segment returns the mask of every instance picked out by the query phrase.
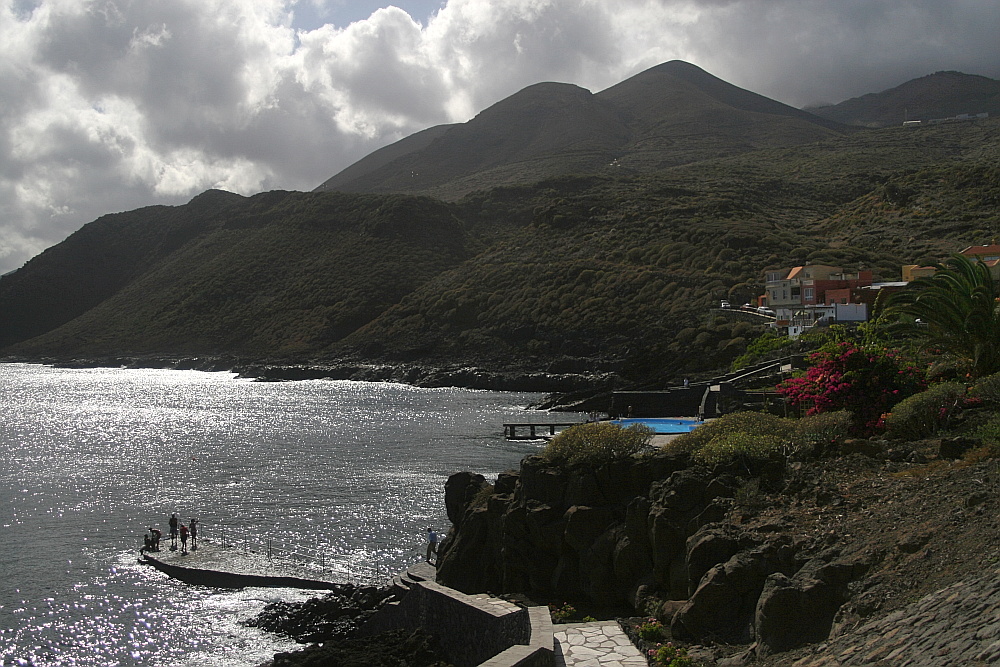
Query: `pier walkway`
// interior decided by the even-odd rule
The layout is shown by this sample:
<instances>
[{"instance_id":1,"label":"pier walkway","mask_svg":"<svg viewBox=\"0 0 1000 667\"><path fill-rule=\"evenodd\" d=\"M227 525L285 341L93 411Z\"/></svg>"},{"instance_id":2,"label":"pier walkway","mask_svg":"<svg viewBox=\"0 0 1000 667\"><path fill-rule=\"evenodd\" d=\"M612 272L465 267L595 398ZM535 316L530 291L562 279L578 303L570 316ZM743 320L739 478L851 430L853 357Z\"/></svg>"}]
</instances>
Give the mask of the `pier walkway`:
<instances>
[{"instance_id":1,"label":"pier walkway","mask_svg":"<svg viewBox=\"0 0 1000 667\"><path fill-rule=\"evenodd\" d=\"M174 552L165 547L158 551L144 553L142 560L171 577L190 583L226 588L257 587L282 587L324 590L336 590L344 586L343 582L336 582L334 572L269 558L263 554L216 546L211 543L199 543L198 548L184 553L179 548Z\"/></svg>"},{"instance_id":2,"label":"pier walkway","mask_svg":"<svg viewBox=\"0 0 1000 667\"><path fill-rule=\"evenodd\" d=\"M229 588L254 586L299 588L321 590L336 590L345 584L333 581L333 573L272 559L262 554L221 547L208 543L200 543L197 549L187 552L164 550L143 554L143 560L169 576L190 583ZM647 662L615 620L555 625L548 621L548 611L544 608L532 608L542 611L546 621L532 624L531 646L538 647L546 647L550 658L543 663L560 667L644 667ZM404 591L419 585L431 586L456 601L466 600L469 607L489 610L501 616L526 611L505 600L487 595L466 595L436 584L436 568L421 561L393 578L393 586ZM519 664L542 664L533 662L521 662L524 651L515 650L509 659L502 653L481 664L490 667L512 667Z\"/></svg>"}]
</instances>

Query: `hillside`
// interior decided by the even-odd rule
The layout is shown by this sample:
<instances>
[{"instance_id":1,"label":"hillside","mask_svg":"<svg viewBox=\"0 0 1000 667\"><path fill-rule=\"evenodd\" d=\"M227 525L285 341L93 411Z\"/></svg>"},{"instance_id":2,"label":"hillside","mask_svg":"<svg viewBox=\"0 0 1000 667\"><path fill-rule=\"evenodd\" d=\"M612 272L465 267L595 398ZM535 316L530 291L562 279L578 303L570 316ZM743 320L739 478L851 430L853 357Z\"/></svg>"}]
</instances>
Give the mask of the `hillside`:
<instances>
[{"instance_id":1,"label":"hillside","mask_svg":"<svg viewBox=\"0 0 1000 667\"><path fill-rule=\"evenodd\" d=\"M756 333L750 324L712 320L707 310L723 297L740 304L759 292L763 270L810 262L872 267L881 278L897 278L900 264L926 261L996 235L1000 124L994 121L911 130L896 128L837 137L817 144L761 151L633 176L564 177L479 193L452 205L419 197L333 193L268 193L249 198L210 193L174 209L142 210L101 218L0 282L0 316L4 322L5 353L31 356L218 355L315 363L344 358L547 370L617 370L632 381L656 383L729 363ZM110 275L90 273L95 248L113 250L117 239L144 238L153 220L173 220L172 225L158 226L171 245L151 234L144 243L122 243ZM72 309L82 291L97 303L81 314ZM216 200L217 212L208 216L204 204ZM43 309L43 297L59 307ZM23 340L48 326L48 333Z\"/></svg>"},{"instance_id":2,"label":"hillside","mask_svg":"<svg viewBox=\"0 0 1000 667\"><path fill-rule=\"evenodd\" d=\"M672 61L647 70L596 95L570 84L542 83L528 87L488 108L466 123L433 128L393 144L339 173L318 187L317 191L396 192L430 195L452 201L473 191L507 185L531 183L547 177L575 173L643 173L660 168L767 147L792 145L819 140L846 131L842 126L727 83L688 63Z\"/></svg>"},{"instance_id":3,"label":"hillside","mask_svg":"<svg viewBox=\"0 0 1000 667\"><path fill-rule=\"evenodd\" d=\"M952 71L942 71L909 81L891 89L847 100L837 104L806 109L816 115L842 124L877 128L900 125L906 120L924 120L953 117L960 114L976 114L985 112L993 116L1000 115L1000 81L981 76Z\"/></svg>"},{"instance_id":4,"label":"hillside","mask_svg":"<svg viewBox=\"0 0 1000 667\"><path fill-rule=\"evenodd\" d=\"M82 229L55 249L32 260L20 271L0 281L0 317L4 322L24 321L20 328L4 328L4 342L10 342L32 322L36 330L53 321L61 326L14 348L30 354L85 355L210 355L229 354L285 358L314 353L362 325L424 281L468 257L461 223L439 202L411 198L272 192L245 199L232 194L209 222L200 221L200 205L210 192L177 209L136 211L103 218ZM136 247L137 253L126 261L86 253L141 233L150 222L151 212L168 221L187 221L199 231L177 239L175 246ZM77 293L95 294L89 308L77 313ZM38 294L50 294L50 307L38 302ZM96 275L90 269L98 262L106 268ZM62 262L63 255L75 258L73 262ZM40 312L50 319L31 316Z\"/></svg>"},{"instance_id":5,"label":"hillside","mask_svg":"<svg viewBox=\"0 0 1000 667\"><path fill-rule=\"evenodd\" d=\"M897 127L840 134L787 107L724 83L691 66L669 62L595 96L577 87L546 83L523 91L526 109L571 107L592 126L584 133L521 135L516 143L502 134L469 134L468 141L507 146L509 153L468 151L470 160L493 154L501 172L507 155L536 155L536 164L565 164L558 151L569 145L599 152L615 141L636 147L617 168L573 175L543 168L537 181L478 190L451 202L405 194L271 192L249 197L210 191L179 207L155 207L101 217L0 280L0 354L23 358L216 357L301 364L377 363L482 367L523 372L615 372L627 383L653 386L730 364L760 330L750 323L719 319L709 310L722 299L742 304L760 293L764 271L810 262L869 268L881 279L898 279L900 264L932 262L965 245L988 242L1000 234L1000 119L913 129ZM659 166L657 123L677 132L677 117L705 112L709 99L721 105L733 126L701 126L700 143L715 157ZM472 127L471 123L426 133L356 166L359 177L378 172ZM648 135L602 135L596 128L619 120L648 128ZM777 127L786 139L792 127L821 133L819 141L782 143L767 133ZM481 113L494 129L504 117L519 126L517 105ZM708 135L741 137L745 147L731 153ZM643 120L609 112L612 106L642 108ZM673 113L659 117L652 111L669 103ZM628 99L657 102L634 106Z\"/></svg>"}]
</instances>

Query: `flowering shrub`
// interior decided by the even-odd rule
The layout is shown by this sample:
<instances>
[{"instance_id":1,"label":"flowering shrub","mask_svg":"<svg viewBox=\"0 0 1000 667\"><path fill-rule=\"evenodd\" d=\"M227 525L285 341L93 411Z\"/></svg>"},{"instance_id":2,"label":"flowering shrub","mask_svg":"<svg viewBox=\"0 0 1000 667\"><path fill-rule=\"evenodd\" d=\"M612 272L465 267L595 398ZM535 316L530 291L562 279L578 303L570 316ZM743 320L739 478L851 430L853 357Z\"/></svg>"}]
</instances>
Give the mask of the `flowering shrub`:
<instances>
[{"instance_id":1,"label":"flowering shrub","mask_svg":"<svg viewBox=\"0 0 1000 667\"><path fill-rule=\"evenodd\" d=\"M565 602L563 605L559 606L553 604L549 604L550 616L554 622L565 622L573 617L577 612L573 606Z\"/></svg>"},{"instance_id":2,"label":"flowering shrub","mask_svg":"<svg viewBox=\"0 0 1000 667\"><path fill-rule=\"evenodd\" d=\"M977 399L983 404L993 406L1000 406L1000 373L981 378L975 385L970 388L969 395L969 399Z\"/></svg>"},{"instance_id":3,"label":"flowering shrub","mask_svg":"<svg viewBox=\"0 0 1000 667\"><path fill-rule=\"evenodd\" d=\"M926 385L923 372L897 351L877 344L861 345L850 342L842 342L822 348L810 356L811 365L803 375L788 380L778 385L777 390L794 407L805 408L807 415L846 409L852 416L851 431L853 435L867 435L879 428L881 417L900 401L922 390Z\"/></svg>"},{"instance_id":4,"label":"flowering shrub","mask_svg":"<svg viewBox=\"0 0 1000 667\"><path fill-rule=\"evenodd\" d=\"M647 653L652 659L653 663L658 667L693 667L694 663L692 659L688 656L686 649L681 647L677 647L670 642L660 645L656 649L652 649Z\"/></svg>"},{"instance_id":5,"label":"flowering shrub","mask_svg":"<svg viewBox=\"0 0 1000 667\"><path fill-rule=\"evenodd\" d=\"M654 618L650 617L638 626L638 633L640 638L645 641L653 643L658 643L663 641L666 637L665 628L661 622Z\"/></svg>"}]
</instances>

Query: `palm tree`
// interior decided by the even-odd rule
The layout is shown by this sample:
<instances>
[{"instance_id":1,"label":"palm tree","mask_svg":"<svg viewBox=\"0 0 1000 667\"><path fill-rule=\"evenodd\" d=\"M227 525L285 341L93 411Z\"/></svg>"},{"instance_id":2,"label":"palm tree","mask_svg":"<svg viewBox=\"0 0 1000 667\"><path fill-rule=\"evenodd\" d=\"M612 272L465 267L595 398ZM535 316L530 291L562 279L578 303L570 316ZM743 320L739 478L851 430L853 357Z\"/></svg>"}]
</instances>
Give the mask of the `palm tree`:
<instances>
[{"instance_id":1,"label":"palm tree","mask_svg":"<svg viewBox=\"0 0 1000 667\"><path fill-rule=\"evenodd\" d=\"M1000 372L1000 305L997 300L998 292L988 266L980 260L973 260L956 253L943 263L935 265L936 272L932 276L919 278L913 281L901 292L891 295L885 316L891 324L890 330L920 339L923 349L935 349L975 378Z\"/></svg>"}]
</instances>

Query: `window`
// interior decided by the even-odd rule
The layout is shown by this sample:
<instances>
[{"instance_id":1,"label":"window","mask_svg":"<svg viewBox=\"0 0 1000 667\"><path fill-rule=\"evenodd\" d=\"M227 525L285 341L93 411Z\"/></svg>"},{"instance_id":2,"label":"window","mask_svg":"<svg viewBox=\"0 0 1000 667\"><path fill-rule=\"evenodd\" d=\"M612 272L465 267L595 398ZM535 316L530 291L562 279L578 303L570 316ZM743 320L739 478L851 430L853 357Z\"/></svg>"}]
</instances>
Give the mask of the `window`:
<instances>
[{"instance_id":1,"label":"window","mask_svg":"<svg viewBox=\"0 0 1000 667\"><path fill-rule=\"evenodd\" d=\"M812 301L814 297L814 288L810 287L806 287L804 290L804 299Z\"/></svg>"}]
</instances>

